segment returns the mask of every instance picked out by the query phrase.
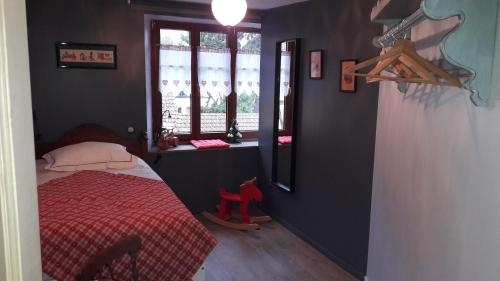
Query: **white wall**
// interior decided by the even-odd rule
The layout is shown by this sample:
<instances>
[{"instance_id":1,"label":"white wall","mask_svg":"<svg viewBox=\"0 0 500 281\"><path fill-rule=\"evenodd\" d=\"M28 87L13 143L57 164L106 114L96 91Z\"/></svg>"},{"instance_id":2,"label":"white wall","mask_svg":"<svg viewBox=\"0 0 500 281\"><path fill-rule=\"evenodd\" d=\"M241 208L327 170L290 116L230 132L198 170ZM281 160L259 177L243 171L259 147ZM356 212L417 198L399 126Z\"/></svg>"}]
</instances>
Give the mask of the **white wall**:
<instances>
[{"instance_id":1,"label":"white wall","mask_svg":"<svg viewBox=\"0 0 500 281\"><path fill-rule=\"evenodd\" d=\"M420 86L411 88L408 94L404 95L395 90L395 84L390 82L381 83L378 115L369 254L368 281L481 281L500 280L500 23L498 29L493 90L494 100L489 108L480 108L473 106L466 91L444 87ZM412 38L417 40L434 34L436 28L445 28L447 24L434 24L425 21L413 30ZM433 58L440 52L433 47L421 50L425 57Z\"/></svg>"}]
</instances>

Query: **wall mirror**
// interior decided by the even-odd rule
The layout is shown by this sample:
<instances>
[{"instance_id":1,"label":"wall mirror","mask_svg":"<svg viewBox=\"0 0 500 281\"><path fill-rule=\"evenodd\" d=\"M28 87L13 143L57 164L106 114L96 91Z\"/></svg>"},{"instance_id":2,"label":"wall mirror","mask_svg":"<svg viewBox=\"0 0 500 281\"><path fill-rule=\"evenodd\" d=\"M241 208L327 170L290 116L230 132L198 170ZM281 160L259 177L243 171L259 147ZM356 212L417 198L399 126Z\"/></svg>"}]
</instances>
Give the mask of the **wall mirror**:
<instances>
[{"instance_id":1,"label":"wall mirror","mask_svg":"<svg viewBox=\"0 0 500 281\"><path fill-rule=\"evenodd\" d=\"M300 39L293 39L277 42L276 49L275 95L274 108L273 159L272 184L289 192L293 192L294 188L295 175L296 125L299 72Z\"/></svg>"}]
</instances>

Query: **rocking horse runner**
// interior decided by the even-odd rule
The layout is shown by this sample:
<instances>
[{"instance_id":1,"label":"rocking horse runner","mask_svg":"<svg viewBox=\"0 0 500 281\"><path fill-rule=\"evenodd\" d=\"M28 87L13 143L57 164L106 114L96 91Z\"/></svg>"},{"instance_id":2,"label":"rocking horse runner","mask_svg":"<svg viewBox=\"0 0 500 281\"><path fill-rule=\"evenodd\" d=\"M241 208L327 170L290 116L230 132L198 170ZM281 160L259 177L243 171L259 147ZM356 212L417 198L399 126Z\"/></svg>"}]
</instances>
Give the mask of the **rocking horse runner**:
<instances>
[{"instance_id":1,"label":"rocking horse runner","mask_svg":"<svg viewBox=\"0 0 500 281\"><path fill-rule=\"evenodd\" d=\"M218 212L217 216L206 211L202 213L206 218L213 222L222 226L238 230L255 230L260 228L257 222L270 222L272 219L268 216L249 216L248 211L249 203L253 200L261 202L263 198L262 193L255 184L256 178L245 182L240 186L240 193L229 193L223 188L219 189L219 193L221 200L218 206ZM238 202L240 205L240 212L231 211L231 202ZM240 220L240 223L229 222L230 219L236 219Z\"/></svg>"}]
</instances>

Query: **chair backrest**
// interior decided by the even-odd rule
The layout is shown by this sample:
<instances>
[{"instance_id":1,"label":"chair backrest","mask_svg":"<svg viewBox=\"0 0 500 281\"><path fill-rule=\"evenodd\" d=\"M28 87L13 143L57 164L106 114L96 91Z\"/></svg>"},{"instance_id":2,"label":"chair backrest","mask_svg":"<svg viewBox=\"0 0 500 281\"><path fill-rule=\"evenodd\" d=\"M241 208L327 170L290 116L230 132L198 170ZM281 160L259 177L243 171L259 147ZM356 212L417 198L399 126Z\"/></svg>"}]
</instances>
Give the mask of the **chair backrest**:
<instances>
[{"instance_id":1,"label":"chair backrest","mask_svg":"<svg viewBox=\"0 0 500 281\"><path fill-rule=\"evenodd\" d=\"M77 281L90 281L95 280L96 275L102 272L106 267L111 275L112 281L114 278L111 266L112 262L125 255L128 254L130 257L133 281L138 281L138 275L136 263L137 256L142 244L142 241L140 237L136 235L131 235L124 239L119 241L111 246L98 253L90 258L81 269L81 273L77 277Z\"/></svg>"}]
</instances>

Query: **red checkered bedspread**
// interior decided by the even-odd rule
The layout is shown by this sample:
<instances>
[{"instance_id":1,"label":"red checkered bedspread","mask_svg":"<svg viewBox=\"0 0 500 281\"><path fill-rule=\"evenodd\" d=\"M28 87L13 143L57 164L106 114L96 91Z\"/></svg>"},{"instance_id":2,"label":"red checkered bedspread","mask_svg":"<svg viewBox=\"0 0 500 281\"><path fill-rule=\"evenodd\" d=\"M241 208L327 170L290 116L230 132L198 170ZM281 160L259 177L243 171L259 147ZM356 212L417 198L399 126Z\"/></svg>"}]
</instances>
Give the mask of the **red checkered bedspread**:
<instances>
[{"instance_id":1,"label":"red checkered bedspread","mask_svg":"<svg viewBox=\"0 0 500 281\"><path fill-rule=\"evenodd\" d=\"M166 184L160 181L127 175L120 175L96 171L82 171L67 177L56 179L38 187L43 271L60 281L75 279L85 261L95 253L132 234L139 235L142 239L142 247L139 253L137 264L141 281L183 281L190 280L216 243L215 238L191 214ZM130 280L131 275L129 258L125 257L111 265L118 280Z\"/></svg>"}]
</instances>

